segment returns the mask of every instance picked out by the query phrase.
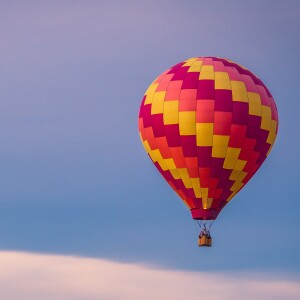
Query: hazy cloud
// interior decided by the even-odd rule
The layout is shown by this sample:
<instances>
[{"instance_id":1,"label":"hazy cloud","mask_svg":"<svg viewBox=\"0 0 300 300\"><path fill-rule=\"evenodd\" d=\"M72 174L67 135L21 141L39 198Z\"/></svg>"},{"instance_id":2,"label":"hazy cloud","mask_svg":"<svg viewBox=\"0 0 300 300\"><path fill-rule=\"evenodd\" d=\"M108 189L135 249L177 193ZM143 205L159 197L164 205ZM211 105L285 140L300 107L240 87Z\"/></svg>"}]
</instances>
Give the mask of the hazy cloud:
<instances>
[{"instance_id":1,"label":"hazy cloud","mask_svg":"<svg viewBox=\"0 0 300 300\"><path fill-rule=\"evenodd\" d=\"M212 273L168 270L130 263L115 262L106 260L57 255L47 255L17 252L0 252L0 299L29 300L57 300L128 299L204 299L208 300L227 299L265 299L291 299L299 299L300 287L298 279L285 279L275 278L269 275L255 274Z\"/></svg>"}]
</instances>

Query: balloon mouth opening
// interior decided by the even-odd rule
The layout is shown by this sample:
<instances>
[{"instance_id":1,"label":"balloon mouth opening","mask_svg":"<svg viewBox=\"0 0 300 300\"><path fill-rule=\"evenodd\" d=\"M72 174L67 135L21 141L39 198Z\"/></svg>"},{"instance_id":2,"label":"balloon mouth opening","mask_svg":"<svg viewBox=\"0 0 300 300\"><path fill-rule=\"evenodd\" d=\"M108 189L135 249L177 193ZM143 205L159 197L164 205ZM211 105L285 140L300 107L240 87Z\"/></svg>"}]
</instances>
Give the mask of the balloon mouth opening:
<instances>
[{"instance_id":1,"label":"balloon mouth opening","mask_svg":"<svg viewBox=\"0 0 300 300\"><path fill-rule=\"evenodd\" d=\"M211 209L203 209L195 208L190 210L192 215L192 218L196 220L215 220L217 217L220 211L219 211L215 209L209 208Z\"/></svg>"}]
</instances>

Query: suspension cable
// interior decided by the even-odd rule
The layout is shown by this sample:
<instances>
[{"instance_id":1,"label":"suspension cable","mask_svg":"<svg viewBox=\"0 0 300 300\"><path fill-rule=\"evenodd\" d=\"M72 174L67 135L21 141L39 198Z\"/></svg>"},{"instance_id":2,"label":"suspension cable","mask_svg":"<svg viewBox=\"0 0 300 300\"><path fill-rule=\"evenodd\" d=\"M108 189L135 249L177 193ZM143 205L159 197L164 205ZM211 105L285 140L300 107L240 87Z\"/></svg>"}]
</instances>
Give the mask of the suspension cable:
<instances>
[{"instance_id":1,"label":"suspension cable","mask_svg":"<svg viewBox=\"0 0 300 300\"><path fill-rule=\"evenodd\" d=\"M211 223L209 223L209 231L212 226L215 220L211 220Z\"/></svg>"}]
</instances>

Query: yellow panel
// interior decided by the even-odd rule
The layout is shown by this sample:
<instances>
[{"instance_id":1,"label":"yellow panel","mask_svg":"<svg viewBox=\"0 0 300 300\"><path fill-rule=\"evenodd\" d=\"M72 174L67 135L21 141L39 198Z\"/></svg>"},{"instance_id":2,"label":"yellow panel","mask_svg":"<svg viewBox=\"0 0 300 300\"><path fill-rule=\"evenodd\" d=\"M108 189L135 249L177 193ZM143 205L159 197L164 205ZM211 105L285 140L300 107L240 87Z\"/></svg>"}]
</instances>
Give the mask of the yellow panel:
<instances>
[{"instance_id":1,"label":"yellow panel","mask_svg":"<svg viewBox=\"0 0 300 300\"><path fill-rule=\"evenodd\" d=\"M151 114L158 114L163 113L164 105L164 100L166 92L164 91L159 91L161 92L156 92L153 97L151 109Z\"/></svg>"},{"instance_id":2,"label":"yellow panel","mask_svg":"<svg viewBox=\"0 0 300 300\"><path fill-rule=\"evenodd\" d=\"M270 131L268 135L267 142L268 143L272 145L275 141L276 137L276 133L274 132L276 132L277 122L275 120L271 120L271 122ZM269 149L268 154L270 150L271 149Z\"/></svg>"},{"instance_id":3,"label":"yellow panel","mask_svg":"<svg viewBox=\"0 0 300 300\"><path fill-rule=\"evenodd\" d=\"M213 199L214 198L202 198L202 205L204 209L209 209L211 206Z\"/></svg>"},{"instance_id":4,"label":"yellow panel","mask_svg":"<svg viewBox=\"0 0 300 300\"><path fill-rule=\"evenodd\" d=\"M252 115L261 116L262 114L261 102L260 95L256 93L250 92L248 92L249 106L249 114Z\"/></svg>"},{"instance_id":5,"label":"yellow panel","mask_svg":"<svg viewBox=\"0 0 300 300\"><path fill-rule=\"evenodd\" d=\"M160 157L160 151L157 149L154 150L149 152L149 154L153 162L157 162Z\"/></svg>"},{"instance_id":6,"label":"yellow panel","mask_svg":"<svg viewBox=\"0 0 300 300\"><path fill-rule=\"evenodd\" d=\"M207 204L208 200L208 199L203 197L202 195L202 205L204 209L207 209L208 207L208 202Z\"/></svg>"},{"instance_id":7,"label":"yellow panel","mask_svg":"<svg viewBox=\"0 0 300 300\"><path fill-rule=\"evenodd\" d=\"M239 190L243 187L244 183L240 182L241 181L237 181L231 186L230 191L235 191Z\"/></svg>"},{"instance_id":8,"label":"yellow panel","mask_svg":"<svg viewBox=\"0 0 300 300\"><path fill-rule=\"evenodd\" d=\"M163 158L159 159L157 160L159 161L157 161L160 166L164 172L165 171L169 169L168 168Z\"/></svg>"},{"instance_id":9,"label":"yellow panel","mask_svg":"<svg viewBox=\"0 0 300 300\"><path fill-rule=\"evenodd\" d=\"M158 162L158 163L162 169L164 171L168 170L168 168L159 150L160 149L156 149L154 150L149 153L149 155L151 158L153 162Z\"/></svg>"},{"instance_id":10,"label":"yellow panel","mask_svg":"<svg viewBox=\"0 0 300 300\"><path fill-rule=\"evenodd\" d=\"M233 170L230 175L229 179L235 181L237 180L239 175L241 171L235 170Z\"/></svg>"},{"instance_id":11,"label":"yellow panel","mask_svg":"<svg viewBox=\"0 0 300 300\"><path fill-rule=\"evenodd\" d=\"M212 157L217 158L225 158L226 154L226 152L227 148L223 147L219 147L215 146L217 147L213 147L212 152Z\"/></svg>"},{"instance_id":12,"label":"yellow panel","mask_svg":"<svg viewBox=\"0 0 300 300\"><path fill-rule=\"evenodd\" d=\"M201 188L201 191L202 197L207 199L208 197L208 188Z\"/></svg>"},{"instance_id":13,"label":"yellow panel","mask_svg":"<svg viewBox=\"0 0 300 300\"><path fill-rule=\"evenodd\" d=\"M268 135L267 142L269 144L273 145L273 143L274 143L276 138L276 134L270 131Z\"/></svg>"},{"instance_id":14,"label":"yellow panel","mask_svg":"<svg viewBox=\"0 0 300 300\"><path fill-rule=\"evenodd\" d=\"M219 158L224 158L226 155L229 139L229 136L218 135L214 135L213 138L212 157Z\"/></svg>"},{"instance_id":15,"label":"yellow panel","mask_svg":"<svg viewBox=\"0 0 300 300\"><path fill-rule=\"evenodd\" d=\"M179 168L177 169L179 173L179 175L182 177L180 178L185 178L189 179L189 175L187 169L188 168Z\"/></svg>"},{"instance_id":16,"label":"yellow panel","mask_svg":"<svg viewBox=\"0 0 300 300\"><path fill-rule=\"evenodd\" d=\"M200 72L202 64L203 64L203 61L198 61L200 60L196 61L195 61L188 70L188 72Z\"/></svg>"},{"instance_id":17,"label":"yellow panel","mask_svg":"<svg viewBox=\"0 0 300 300\"><path fill-rule=\"evenodd\" d=\"M196 125L197 135L204 136L213 136L213 123L197 123Z\"/></svg>"},{"instance_id":18,"label":"yellow panel","mask_svg":"<svg viewBox=\"0 0 300 300\"><path fill-rule=\"evenodd\" d=\"M149 144L147 140L145 141L143 141L143 145L145 149L148 154L152 151Z\"/></svg>"},{"instance_id":19,"label":"yellow panel","mask_svg":"<svg viewBox=\"0 0 300 300\"><path fill-rule=\"evenodd\" d=\"M197 134L197 146L212 146L213 144L213 139L211 134L211 136L207 135L202 135L202 136Z\"/></svg>"},{"instance_id":20,"label":"yellow panel","mask_svg":"<svg viewBox=\"0 0 300 300\"><path fill-rule=\"evenodd\" d=\"M212 204L213 200L213 198L209 198L207 199L208 201L207 205L208 207L206 208L210 208Z\"/></svg>"},{"instance_id":21,"label":"yellow panel","mask_svg":"<svg viewBox=\"0 0 300 300\"><path fill-rule=\"evenodd\" d=\"M186 178L182 178L183 183L186 188L192 188L192 184L190 180L191 179Z\"/></svg>"},{"instance_id":22,"label":"yellow panel","mask_svg":"<svg viewBox=\"0 0 300 300\"><path fill-rule=\"evenodd\" d=\"M244 160L240 160L238 159L235 165L234 170L242 171L245 166L247 163L248 162Z\"/></svg>"},{"instance_id":23,"label":"yellow panel","mask_svg":"<svg viewBox=\"0 0 300 300\"><path fill-rule=\"evenodd\" d=\"M263 129L268 130L270 129L271 121L271 108L267 106L262 105L262 115L261 124L260 128Z\"/></svg>"},{"instance_id":24,"label":"yellow panel","mask_svg":"<svg viewBox=\"0 0 300 300\"><path fill-rule=\"evenodd\" d=\"M241 149L239 148L228 147L228 148L227 152L226 157L236 158L237 159L241 151Z\"/></svg>"},{"instance_id":25,"label":"yellow panel","mask_svg":"<svg viewBox=\"0 0 300 300\"><path fill-rule=\"evenodd\" d=\"M152 104L152 100L153 100L154 93L147 95L146 96L145 100L144 105L151 104Z\"/></svg>"},{"instance_id":26,"label":"yellow panel","mask_svg":"<svg viewBox=\"0 0 300 300\"><path fill-rule=\"evenodd\" d=\"M215 72L215 89L222 89L231 90L231 86L228 74L227 72Z\"/></svg>"},{"instance_id":27,"label":"yellow panel","mask_svg":"<svg viewBox=\"0 0 300 300\"><path fill-rule=\"evenodd\" d=\"M243 180L247 175L247 173L242 171L241 171L237 179L233 184L230 189L231 191L235 191L236 192L242 188L244 184L242 181L243 181Z\"/></svg>"},{"instance_id":28,"label":"yellow panel","mask_svg":"<svg viewBox=\"0 0 300 300\"><path fill-rule=\"evenodd\" d=\"M214 78L214 70L212 65L203 65L201 69L201 71L199 75L199 79L202 80L208 80L206 79L213 80Z\"/></svg>"},{"instance_id":29,"label":"yellow panel","mask_svg":"<svg viewBox=\"0 0 300 300\"><path fill-rule=\"evenodd\" d=\"M144 101L145 106L147 104L151 104L152 102L153 96L155 92L157 87L158 87L158 83L154 83L150 85L145 94L146 96L145 103Z\"/></svg>"},{"instance_id":30,"label":"yellow panel","mask_svg":"<svg viewBox=\"0 0 300 300\"><path fill-rule=\"evenodd\" d=\"M278 121L272 120L271 122L270 131L274 133L276 132L277 122Z\"/></svg>"},{"instance_id":31,"label":"yellow panel","mask_svg":"<svg viewBox=\"0 0 300 300\"><path fill-rule=\"evenodd\" d=\"M155 92L157 87L158 87L158 83L153 83L147 88L149 89L147 89L145 94L148 95Z\"/></svg>"},{"instance_id":32,"label":"yellow panel","mask_svg":"<svg viewBox=\"0 0 300 300\"><path fill-rule=\"evenodd\" d=\"M246 87L244 83L245 82L237 81L231 81L232 93L232 99L233 101L248 102L248 95Z\"/></svg>"},{"instance_id":33,"label":"yellow panel","mask_svg":"<svg viewBox=\"0 0 300 300\"><path fill-rule=\"evenodd\" d=\"M187 111L189 112L179 112L179 125L180 135L196 135L196 128L195 124L196 120L196 112L191 112Z\"/></svg>"},{"instance_id":34,"label":"yellow panel","mask_svg":"<svg viewBox=\"0 0 300 300\"><path fill-rule=\"evenodd\" d=\"M196 126L197 144L197 146L212 146L213 144L213 123L197 123Z\"/></svg>"},{"instance_id":35,"label":"yellow panel","mask_svg":"<svg viewBox=\"0 0 300 300\"><path fill-rule=\"evenodd\" d=\"M174 179L180 179L181 178L177 169L170 169L170 172Z\"/></svg>"},{"instance_id":36,"label":"yellow panel","mask_svg":"<svg viewBox=\"0 0 300 300\"><path fill-rule=\"evenodd\" d=\"M193 188L190 177L189 176L187 168L178 168L177 170L183 183L186 188Z\"/></svg>"},{"instance_id":37,"label":"yellow panel","mask_svg":"<svg viewBox=\"0 0 300 300\"><path fill-rule=\"evenodd\" d=\"M179 116L178 112L179 106L179 101L177 100L173 101L164 101L163 116L163 120L165 125L176 124L180 123L179 122Z\"/></svg>"},{"instance_id":38,"label":"yellow panel","mask_svg":"<svg viewBox=\"0 0 300 300\"><path fill-rule=\"evenodd\" d=\"M199 178L191 178L191 181L195 195L197 198L201 198L201 191Z\"/></svg>"},{"instance_id":39,"label":"yellow panel","mask_svg":"<svg viewBox=\"0 0 300 300\"><path fill-rule=\"evenodd\" d=\"M197 59L197 57L193 57L195 58L191 58L185 61L186 62L182 65L185 66L191 66Z\"/></svg>"},{"instance_id":40,"label":"yellow panel","mask_svg":"<svg viewBox=\"0 0 300 300\"><path fill-rule=\"evenodd\" d=\"M214 135L213 138L213 146L224 147L226 147L227 148L229 140L229 136L219 135Z\"/></svg>"},{"instance_id":41,"label":"yellow panel","mask_svg":"<svg viewBox=\"0 0 300 300\"><path fill-rule=\"evenodd\" d=\"M244 180L244 179L247 175L249 173L242 171L241 170L239 177L238 176L238 181L240 181L240 182Z\"/></svg>"},{"instance_id":42,"label":"yellow panel","mask_svg":"<svg viewBox=\"0 0 300 300\"><path fill-rule=\"evenodd\" d=\"M169 170L174 169L176 169L176 166L174 162L173 158L167 158L169 159L165 159L165 162Z\"/></svg>"},{"instance_id":43,"label":"yellow panel","mask_svg":"<svg viewBox=\"0 0 300 300\"><path fill-rule=\"evenodd\" d=\"M226 157L223 164L223 168L228 169L234 169L234 168L236 161L237 160L241 150L242 149L229 147L227 149Z\"/></svg>"},{"instance_id":44,"label":"yellow panel","mask_svg":"<svg viewBox=\"0 0 300 300\"><path fill-rule=\"evenodd\" d=\"M240 181L244 179L246 177L247 173L247 172L235 170L233 170L229 178L230 180L237 181L239 179Z\"/></svg>"}]
</instances>

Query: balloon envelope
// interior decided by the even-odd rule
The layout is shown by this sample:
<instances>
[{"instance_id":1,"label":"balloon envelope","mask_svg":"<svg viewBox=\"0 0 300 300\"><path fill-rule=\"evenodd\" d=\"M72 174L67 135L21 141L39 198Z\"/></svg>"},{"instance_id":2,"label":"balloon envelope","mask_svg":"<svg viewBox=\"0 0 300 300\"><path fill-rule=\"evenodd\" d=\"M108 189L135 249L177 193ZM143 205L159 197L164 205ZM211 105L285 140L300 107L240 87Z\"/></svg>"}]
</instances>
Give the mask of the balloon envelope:
<instances>
[{"instance_id":1,"label":"balloon envelope","mask_svg":"<svg viewBox=\"0 0 300 300\"><path fill-rule=\"evenodd\" d=\"M271 94L262 81L247 69L229 60L215 57L195 57L182 62L169 69L156 78L144 95L140 109L139 118L139 133L145 149L158 170L191 211L193 219L202 220L212 220L216 218L222 209L245 185L255 173L267 157L274 143L278 128L278 116L276 106Z\"/></svg>"}]
</instances>

